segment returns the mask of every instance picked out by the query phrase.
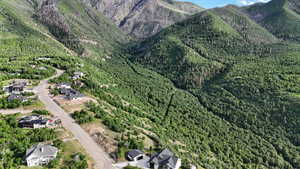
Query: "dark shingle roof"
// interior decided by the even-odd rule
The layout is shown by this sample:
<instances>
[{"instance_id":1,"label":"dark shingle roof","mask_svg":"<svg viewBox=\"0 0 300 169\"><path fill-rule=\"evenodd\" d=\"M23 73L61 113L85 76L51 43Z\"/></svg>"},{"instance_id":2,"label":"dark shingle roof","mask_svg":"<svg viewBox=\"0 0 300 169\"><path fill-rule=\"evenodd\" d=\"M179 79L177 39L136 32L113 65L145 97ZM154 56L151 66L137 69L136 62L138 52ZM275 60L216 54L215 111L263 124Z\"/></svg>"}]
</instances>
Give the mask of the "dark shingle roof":
<instances>
[{"instance_id":1,"label":"dark shingle roof","mask_svg":"<svg viewBox=\"0 0 300 169\"><path fill-rule=\"evenodd\" d=\"M18 100L22 102L26 100L26 98L21 95L11 94L8 98L7 97L8 101Z\"/></svg>"},{"instance_id":2,"label":"dark shingle roof","mask_svg":"<svg viewBox=\"0 0 300 169\"><path fill-rule=\"evenodd\" d=\"M178 158L173 155L175 154L168 149L164 149L164 150L159 153L158 153L154 155L150 158L149 163L154 163L156 165L161 166L165 166L169 168L175 168L176 164L178 160Z\"/></svg>"},{"instance_id":3,"label":"dark shingle roof","mask_svg":"<svg viewBox=\"0 0 300 169\"><path fill-rule=\"evenodd\" d=\"M144 154L141 150L135 149L133 150L128 152L127 155L133 158L134 158L142 154Z\"/></svg>"}]
</instances>

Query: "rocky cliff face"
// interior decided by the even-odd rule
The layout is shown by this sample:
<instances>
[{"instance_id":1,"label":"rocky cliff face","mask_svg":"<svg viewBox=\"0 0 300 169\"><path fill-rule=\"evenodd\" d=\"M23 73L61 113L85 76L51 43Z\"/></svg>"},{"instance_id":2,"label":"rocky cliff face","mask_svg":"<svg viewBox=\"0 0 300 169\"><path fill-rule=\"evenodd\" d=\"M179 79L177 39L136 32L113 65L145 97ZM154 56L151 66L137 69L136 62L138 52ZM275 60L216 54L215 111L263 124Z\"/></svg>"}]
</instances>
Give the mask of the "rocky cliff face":
<instances>
[{"instance_id":1,"label":"rocky cliff face","mask_svg":"<svg viewBox=\"0 0 300 169\"><path fill-rule=\"evenodd\" d=\"M179 2L171 0L83 0L96 9L101 12L109 18L113 20L123 31L134 37L139 39L149 37L155 34L164 28L174 23L182 20L193 14L202 10L203 9L191 3L183 2Z\"/></svg>"}]
</instances>

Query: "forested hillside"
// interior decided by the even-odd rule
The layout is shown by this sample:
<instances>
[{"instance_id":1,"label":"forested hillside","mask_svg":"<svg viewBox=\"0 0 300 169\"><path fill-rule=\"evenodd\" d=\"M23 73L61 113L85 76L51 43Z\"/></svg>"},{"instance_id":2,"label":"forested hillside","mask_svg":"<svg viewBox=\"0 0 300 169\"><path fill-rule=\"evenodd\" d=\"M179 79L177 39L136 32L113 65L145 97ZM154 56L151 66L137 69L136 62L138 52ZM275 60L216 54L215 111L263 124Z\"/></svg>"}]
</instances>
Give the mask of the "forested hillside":
<instances>
[{"instance_id":1,"label":"forested hillside","mask_svg":"<svg viewBox=\"0 0 300 169\"><path fill-rule=\"evenodd\" d=\"M228 24L234 28L237 32L239 32L242 37L249 42L254 43L260 43L264 44L269 43L274 43L279 41L277 38L265 29L250 19L246 14L242 13L238 7L236 6L225 6L227 7L211 9L213 10L212 11L216 13L219 16Z\"/></svg>"},{"instance_id":2,"label":"forested hillside","mask_svg":"<svg viewBox=\"0 0 300 169\"><path fill-rule=\"evenodd\" d=\"M78 90L94 97L99 104L91 104L81 113L75 113L74 118L81 123L92 121L103 124L118 136L114 139L121 145L127 144L125 138L128 134L133 137L141 136L143 144L154 149L168 147L183 159L183 165L194 164L201 169L236 168L258 169L298 169L300 165L300 63L300 45L294 41L285 41L278 35L250 19L242 10L232 6L210 10L199 13L188 19L167 28L155 36L127 49L130 38L100 13L79 0L44 1L40 0L1 0L0 5L0 81L19 78L43 79L53 74L55 68L66 70L65 74L55 81L67 82L74 71L82 71L87 75L83 80L84 85ZM20 156L13 155L21 146L1 146L3 142L8 143L13 131L12 126L1 117L0 123L7 132L5 141L0 139L0 151L13 152L11 156L6 156L7 161L20 161ZM31 67L31 65L44 66L49 69L42 71ZM23 148L28 147L35 141L22 141ZM26 132L22 131L19 138L24 138ZM0 161L0 168L7 165ZM146 140L151 140L152 144L148 146ZM290 8L296 13L298 9ZM49 11L53 15L47 15Z\"/></svg>"},{"instance_id":3,"label":"forested hillside","mask_svg":"<svg viewBox=\"0 0 300 169\"><path fill-rule=\"evenodd\" d=\"M106 54L112 53L112 51L116 50L120 47L121 43L125 43L130 39L105 17L94 9L90 7L81 1L53 0L48 0L44 1L38 1L39 5L36 9L37 11L37 17L39 21L48 27L50 32L61 42L67 47L71 49L80 55L87 56L92 56L105 57L105 53Z\"/></svg>"},{"instance_id":4,"label":"forested hillside","mask_svg":"<svg viewBox=\"0 0 300 169\"><path fill-rule=\"evenodd\" d=\"M299 168L299 103L299 84L300 52L299 45L278 40L275 36L282 38L273 32L269 32L242 13L239 8L232 6L223 7L199 13L191 18L167 28L156 36L133 47L135 54L130 60L140 63L172 80L177 87L188 90L190 94L198 98L199 102L205 109L227 122L251 133L267 142L285 162L281 163L267 162L265 168ZM273 25L273 29L286 29L288 25L284 27ZM282 18L272 15L276 19L283 22ZM268 6L269 11L276 8ZM254 161L247 158L246 163ZM272 1L269 5L279 1ZM289 37L296 37L295 33Z\"/></svg>"},{"instance_id":5,"label":"forested hillside","mask_svg":"<svg viewBox=\"0 0 300 169\"><path fill-rule=\"evenodd\" d=\"M246 13L254 20L260 24L276 36L281 39L295 41L299 41L300 32L300 28L299 1L295 0L273 0L266 4L255 4L251 6L243 8Z\"/></svg>"}]
</instances>

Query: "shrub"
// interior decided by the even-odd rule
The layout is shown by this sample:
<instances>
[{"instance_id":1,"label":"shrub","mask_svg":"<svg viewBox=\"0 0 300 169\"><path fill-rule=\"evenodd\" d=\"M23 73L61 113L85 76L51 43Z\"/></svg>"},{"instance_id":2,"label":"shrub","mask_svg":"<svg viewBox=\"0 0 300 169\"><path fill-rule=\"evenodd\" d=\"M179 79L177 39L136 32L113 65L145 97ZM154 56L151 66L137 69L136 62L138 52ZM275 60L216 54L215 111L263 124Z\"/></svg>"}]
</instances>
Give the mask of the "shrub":
<instances>
[{"instance_id":1,"label":"shrub","mask_svg":"<svg viewBox=\"0 0 300 169\"><path fill-rule=\"evenodd\" d=\"M88 166L87 159L86 161L86 156L80 153L77 153L72 155L72 159L68 161L66 161L64 167L61 169L86 169Z\"/></svg>"},{"instance_id":2,"label":"shrub","mask_svg":"<svg viewBox=\"0 0 300 169\"><path fill-rule=\"evenodd\" d=\"M25 92L21 94L24 96L32 96L36 95L32 92Z\"/></svg>"},{"instance_id":3,"label":"shrub","mask_svg":"<svg viewBox=\"0 0 300 169\"><path fill-rule=\"evenodd\" d=\"M61 141L63 140L57 139L53 141L53 146L54 146L60 149L61 148L63 147L63 143L65 142Z\"/></svg>"},{"instance_id":4,"label":"shrub","mask_svg":"<svg viewBox=\"0 0 300 169\"><path fill-rule=\"evenodd\" d=\"M35 110L31 112L34 114L43 115L50 115L49 111L45 110Z\"/></svg>"},{"instance_id":5,"label":"shrub","mask_svg":"<svg viewBox=\"0 0 300 169\"><path fill-rule=\"evenodd\" d=\"M116 119L113 119L109 117L108 117L106 118L105 119L103 123L107 126L107 127L113 131L118 132L124 132L125 130L125 126L121 124L120 120Z\"/></svg>"},{"instance_id":6,"label":"shrub","mask_svg":"<svg viewBox=\"0 0 300 169\"><path fill-rule=\"evenodd\" d=\"M75 111L72 115L73 118L80 124L86 123L90 122L94 120L94 117L87 112L88 111L82 110L80 111Z\"/></svg>"}]
</instances>

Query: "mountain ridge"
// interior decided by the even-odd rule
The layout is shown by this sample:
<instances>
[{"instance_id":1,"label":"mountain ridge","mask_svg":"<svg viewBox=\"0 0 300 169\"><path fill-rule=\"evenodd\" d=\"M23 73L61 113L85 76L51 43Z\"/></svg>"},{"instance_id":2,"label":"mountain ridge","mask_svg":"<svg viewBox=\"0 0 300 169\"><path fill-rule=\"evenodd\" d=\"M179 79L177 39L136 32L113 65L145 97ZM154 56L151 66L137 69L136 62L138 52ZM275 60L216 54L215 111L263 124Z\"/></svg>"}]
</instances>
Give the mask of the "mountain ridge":
<instances>
[{"instance_id":1,"label":"mountain ridge","mask_svg":"<svg viewBox=\"0 0 300 169\"><path fill-rule=\"evenodd\" d=\"M202 10L202 8L190 3L179 2L171 0L166 1L164 0L132 0L128 1L122 0L116 0L107 2L107 0L85 0L85 1L112 20L125 32L130 35L136 38L144 38L152 36L158 32L162 29L178 21L182 20L195 13Z\"/></svg>"},{"instance_id":2,"label":"mountain ridge","mask_svg":"<svg viewBox=\"0 0 300 169\"><path fill-rule=\"evenodd\" d=\"M38 5L43 0L1 0L0 5L0 89L10 80L18 79L41 80L51 76L56 68L64 70L64 74L51 82L56 83L71 83L74 72L83 72L86 76L81 80L83 87L75 86L77 90L95 99L98 103L86 105L77 121L85 122L91 120L86 125L98 125L106 131L113 134L110 139L116 142L116 152L111 153L117 156L135 145L142 150L168 148L182 159L184 169L193 163L197 168L214 169L224 168L233 169L241 168L254 169L298 169L300 165L300 120L300 65L300 44L296 41L282 38L261 23L250 18L245 8L240 8L232 6L202 11L163 29L149 38L137 42L125 34L110 20L85 0L60 0L55 6L53 15L64 19L54 19L47 15L48 6L43 14ZM22 168L22 154L18 151L16 156L6 156L7 162L0 162L0 168ZM62 38L51 31L51 27L65 29L68 35ZM0 145L0 151L13 151L15 147L8 144L4 149ZM78 43L83 51L82 55L73 47ZM50 22L43 22L43 17L50 18ZM24 150L23 141L17 146ZM52 21L63 22L56 26ZM282 30L275 23L274 28ZM284 17L274 18L279 21ZM278 11L277 7L270 12ZM46 68L41 71L38 67ZM293 11L288 7L287 11Z\"/></svg>"},{"instance_id":3,"label":"mountain ridge","mask_svg":"<svg viewBox=\"0 0 300 169\"><path fill-rule=\"evenodd\" d=\"M255 4L251 6L242 8L244 9L242 10L254 20L280 39L296 41L299 41L300 33L300 28L299 1L291 0L273 0L269 2L264 4Z\"/></svg>"}]
</instances>

